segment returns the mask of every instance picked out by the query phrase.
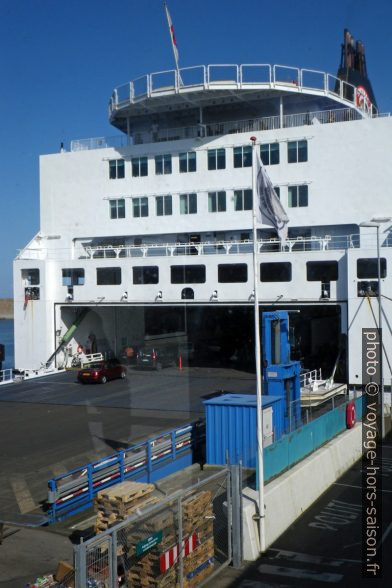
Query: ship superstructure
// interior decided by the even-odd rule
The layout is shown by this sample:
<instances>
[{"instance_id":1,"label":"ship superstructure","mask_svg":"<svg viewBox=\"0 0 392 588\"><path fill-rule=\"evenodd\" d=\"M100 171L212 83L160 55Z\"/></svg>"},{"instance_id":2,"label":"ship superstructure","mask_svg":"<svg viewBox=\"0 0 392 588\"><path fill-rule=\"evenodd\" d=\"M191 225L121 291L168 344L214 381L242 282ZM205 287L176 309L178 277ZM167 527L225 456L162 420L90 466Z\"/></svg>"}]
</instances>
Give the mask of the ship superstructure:
<instances>
[{"instance_id":1,"label":"ship superstructure","mask_svg":"<svg viewBox=\"0 0 392 588\"><path fill-rule=\"evenodd\" d=\"M147 75L115 89L109 104L109 121L123 133L115 137L72 141L70 150L40 157L41 223L39 234L17 256L14 273L16 368L36 368L47 361L75 321L79 325L68 344L72 352L93 337L99 351L118 355L128 346L144 346L149 337L163 337L171 333L184 333L188 343L204 361L203 348L216 346L221 363L251 358L253 285L252 268L252 158L250 137L255 135L264 165L290 218L288 240L282 245L270 227L258 226L259 297L262 309L277 308L298 309L294 347L308 367L322 359L329 370L341 350L341 378L352 384L361 383L361 329L376 326L378 313L376 229L359 225L377 217L380 225L382 283L384 293L392 290L392 249L390 188L392 181L392 118L380 114L361 86L319 71L274 65L208 65ZM390 321L384 321L384 344L388 354L392 348ZM391 317L392 300L383 298L384 318Z\"/></svg>"}]
</instances>

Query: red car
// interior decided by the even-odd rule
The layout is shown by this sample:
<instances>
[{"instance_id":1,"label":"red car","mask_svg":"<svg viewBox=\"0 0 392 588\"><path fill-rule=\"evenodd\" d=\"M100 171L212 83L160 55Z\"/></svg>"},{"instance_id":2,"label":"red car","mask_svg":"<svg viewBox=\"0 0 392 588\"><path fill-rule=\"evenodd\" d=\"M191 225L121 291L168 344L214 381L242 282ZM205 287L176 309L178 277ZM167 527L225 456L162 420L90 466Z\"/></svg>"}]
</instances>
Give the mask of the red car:
<instances>
[{"instance_id":1,"label":"red car","mask_svg":"<svg viewBox=\"0 0 392 588\"><path fill-rule=\"evenodd\" d=\"M120 378L124 379L126 376L126 368L120 364L118 360L114 359L102 361L92 363L80 370L78 372L77 378L79 382L83 384L88 383L100 383L104 384L109 380Z\"/></svg>"}]
</instances>

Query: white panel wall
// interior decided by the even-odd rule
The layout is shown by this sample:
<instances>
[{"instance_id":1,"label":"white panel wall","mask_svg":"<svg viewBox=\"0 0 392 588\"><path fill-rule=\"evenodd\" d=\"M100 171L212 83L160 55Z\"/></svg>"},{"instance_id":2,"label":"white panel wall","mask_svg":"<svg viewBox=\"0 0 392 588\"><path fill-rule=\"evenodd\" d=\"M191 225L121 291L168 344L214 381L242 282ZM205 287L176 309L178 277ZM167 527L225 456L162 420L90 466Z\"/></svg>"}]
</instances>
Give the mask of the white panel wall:
<instances>
[{"instance_id":1,"label":"white panel wall","mask_svg":"<svg viewBox=\"0 0 392 588\"><path fill-rule=\"evenodd\" d=\"M234 212L232 189L251 187L251 168L233 169L232 146L250 144L248 134L235 134L211 140L201 139L133 146L119 150L106 149L49 155L41 157L41 228L44 234L59 234L63 238L55 244L63 247L70 238L93 236L130 235L246 229L252 225L250 211ZM392 118L382 118L342 123L315 125L255 133L260 142L280 141L280 165L268 166L268 172L274 184L281 186L281 200L287 207L287 185L309 182L309 207L288 209L291 226L358 223L375 215L385 215L390 207L388 194L392 180ZM287 164L287 141L308 138L308 162ZM207 148L226 147L226 170L207 171ZM227 211L223 213L208 213L207 191L227 190ZM178 152L197 149L197 172L179 174L178 169ZM180 215L178 193L198 192L198 213L193 215ZM173 216L156 218L154 194L173 194ZM156 176L153 156L159 153L173 153L173 174ZM130 156L146 155L151 150L149 157L149 176L132 178ZM149 195L149 218L133 218L130 197ZM109 180L108 159L122 157L126 158L126 179ZM126 219L110 220L108 198L126 198Z\"/></svg>"}]
</instances>

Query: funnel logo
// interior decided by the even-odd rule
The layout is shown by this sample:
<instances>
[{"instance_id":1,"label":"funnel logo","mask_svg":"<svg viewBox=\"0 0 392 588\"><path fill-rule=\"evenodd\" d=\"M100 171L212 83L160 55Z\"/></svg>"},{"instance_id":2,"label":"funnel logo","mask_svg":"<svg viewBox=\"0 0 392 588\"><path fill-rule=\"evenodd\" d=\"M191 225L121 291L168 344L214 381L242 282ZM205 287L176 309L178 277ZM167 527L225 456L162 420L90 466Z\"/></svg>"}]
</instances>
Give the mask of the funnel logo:
<instances>
[{"instance_id":1,"label":"funnel logo","mask_svg":"<svg viewBox=\"0 0 392 588\"><path fill-rule=\"evenodd\" d=\"M371 101L368 94L366 90L363 86L358 86L356 89L356 103L357 107L363 110L367 110L370 109L371 105Z\"/></svg>"}]
</instances>

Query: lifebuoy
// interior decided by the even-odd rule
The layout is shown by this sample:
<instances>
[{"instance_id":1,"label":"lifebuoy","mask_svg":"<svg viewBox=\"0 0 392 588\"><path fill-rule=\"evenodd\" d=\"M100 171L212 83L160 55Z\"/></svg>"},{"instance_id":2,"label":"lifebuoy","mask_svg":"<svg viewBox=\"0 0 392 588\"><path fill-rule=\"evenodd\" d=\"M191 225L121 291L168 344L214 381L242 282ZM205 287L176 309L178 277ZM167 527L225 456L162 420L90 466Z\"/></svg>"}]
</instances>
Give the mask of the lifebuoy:
<instances>
[{"instance_id":1,"label":"lifebuoy","mask_svg":"<svg viewBox=\"0 0 392 588\"><path fill-rule=\"evenodd\" d=\"M80 343L77 347L77 353L82 353L83 351L83 347Z\"/></svg>"},{"instance_id":2,"label":"lifebuoy","mask_svg":"<svg viewBox=\"0 0 392 588\"><path fill-rule=\"evenodd\" d=\"M346 425L347 429L350 429L354 427L356 418L355 411L355 403L353 402L349 402L346 406Z\"/></svg>"}]
</instances>

